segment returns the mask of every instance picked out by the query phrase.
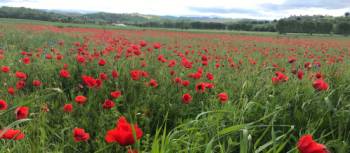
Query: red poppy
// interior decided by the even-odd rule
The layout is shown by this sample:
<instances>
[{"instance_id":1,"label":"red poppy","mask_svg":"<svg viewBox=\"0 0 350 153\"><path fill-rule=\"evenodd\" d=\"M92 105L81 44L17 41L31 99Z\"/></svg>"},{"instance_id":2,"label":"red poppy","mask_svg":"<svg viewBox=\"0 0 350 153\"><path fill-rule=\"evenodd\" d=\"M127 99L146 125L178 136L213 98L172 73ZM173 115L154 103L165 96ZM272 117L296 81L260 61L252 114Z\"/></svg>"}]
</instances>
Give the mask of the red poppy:
<instances>
[{"instance_id":1,"label":"red poppy","mask_svg":"<svg viewBox=\"0 0 350 153\"><path fill-rule=\"evenodd\" d=\"M221 103L226 103L228 99L228 97L227 93L223 92L224 93L220 93L219 92L218 97Z\"/></svg>"},{"instance_id":2,"label":"red poppy","mask_svg":"<svg viewBox=\"0 0 350 153\"><path fill-rule=\"evenodd\" d=\"M6 110L8 107L7 103L5 102L7 101L1 100L0 101L0 112L2 110Z\"/></svg>"},{"instance_id":3,"label":"red poppy","mask_svg":"<svg viewBox=\"0 0 350 153\"><path fill-rule=\"evenodd\" d=\"M17 78L25 80L26 78L27 80L27 75L25 73L17 71L15 74Z\"/></svg>"},{"instance_id":4,"label":"red poppy","mask_svg":"<svg viewBox=\"0 0 350 153\"><path fill-rule=\"evenodd\" d=\"M7 73L10 71L10 67L6 66L2 66L1 69L2 72Z\"/></svg>"},{"instance_id":5,"label":"red poppy","mask_svg":"<svg viewBox=\"0 0 350 153\"><path fill-rule=\"evenodd\" d=\"M134 80L139 80L141 78L142 74L143 73L139 70L132 70L131 72L130 70L130 75L133 81Z\"/></svg>"},{"instance_id":6,"label":"red poppy","mask_svg":"<svg viewBox=\"0 0 350 153\"><path fill-rule=\"evenodd\" d=\"M154 49L158 49L161 48L161 44L159 43L154 43L153 47Z\"/></svg>"},{"instance_id":7,"label":"red poppy","mask_svg":"<svg viewBox=\"0 0 350 153\"><path fill-rule=\"evenodd\" d=\"M312 136L307 134L301 137L298 142L297 147L300 153L328 153L328 152L326 148L323 144L320 144L314 141L312 137Z\"/></svg>"},{"instance_id":8,"label":"red poppy","mask_svg":"<svg viewBox=\"0 0 350 153\"><path fill-rule=\"evenodd\" d=\"M102 80L107 80L108 78L107 74L102 72L99 74L99 78Z\"/></svg>"},{"instance_id":9,"label":"red poppy","mask_svg":"<svg viewBox=\"0 0 350 153\"><path fill-rule=\"evenodd\" d=\"M18 107L15 111L17 121L18 120L28 118L29 112L29 108L25 106L22 106Z\"/></svg>"},{"instance_id":10,"label":"red poppy","mask_svg":"<svg viewBox=\"0 0 350 153\"><path fill-rule=\"evenodd\" d=\"M122 91L114 91L110 93L110 94L113 99L117 99L118 98L122 95L121 92Z\"/></svg>"},{"instance_id":11,"label":"red poppy","mask_svg":"<svg viewBox=\"0 0 350 153\"><path fill-rule=\"evenodd\" d=\"M289 77L288 79L288 76L287 76L281 72L277 71L279 72L275 72L276 77L273 77L272 80L273 84L279 84L277 83L288 81Z\"/></svg>"},{"instance_id":12,"label":"red poppy","mask_svg":"<svg viewBox=\"0 0 350 153\"><path fill-rule=\"evenodd\" d=\"M85 58L82 56L78 55L76 58L76 60L80 63L84 63L85 62Z\"/></svg>"},{"instance_id":13,"label":"red poppy","mask_svg":"<svg viewBox=\"0 0 350 153\"><path fill-rule=\"evenodd\" d=\"M182 83L182 85L186 87L189 86L190 82L189 80L183 80Z\"/></svg>"},{"instance_id":14,"label":"red poppy","mask_svg":"<svg viewBox=\"0 0 350 153\"><path fill-rule=\"evenodd\" d=\"M182 98L182 102L185 104L189 104L192 100L192 96L189 94L187 93L183 95Z\"/></svg>"},{"instance_id":15,"label":"red poppy","mask_svg":"<svg viewBox=\"0 0 350 153\"><path fill-rule=\"evenodd\" d=\"M69 78L70 76L70 75L69 71L68 71L64 69L60 70L60 76L63 78Z\"/></svg>"},{"instance_id":16,"label":"red poppy","mask_svg":"<svg viewBox=\"0 0 350 153\"><path fill-rule=\"evenodd\" d=\"M319 72L318 71L315 75L316 78L319 79L323 78L322 74Z\"/></svg>"},{"instance_id":17,"label":"red poppy","mask_svg":"<svg viewBox=\"0 0 350 153\"><path fill-rule=\"evenodd\" d=\"M212 73L208 72L206 76L208 80L213 80L214 79L214 75Z\"/></svg>"},{"instance_id":18,"label":"red poppy","mask_svg":"<svg viewBox=\"0 0 350 153\"><path fill-rule=\"evenodd\" d=\"M26 83L24 82L26 81L20 80L16 83L16 88L19 89L19 90L24 88Z\"/></svg>"},{"instance_id":19,"label":"red poppy","mask_svg":"<svg viewBox=\"0 0 350 153\"><path fill-rule=\"evenodd\" d=\"M63 55L59 54L57 55L56 56L57 61L58 60L62 60L63 59Z\"/></svg>"},{"instance_id":20,"label":"red poppy","mask_svg":"<svg viewBox=\"0 0 350 153\"><path fill-rule=\"evenodd\" d=\"M84 129L80 128L74 128L73 133L73 137L75 142L79 142L86 141L90 138L90 135L87 133L86 133Z\"/></svg>"},{"instance_id":21,"label":"red poppy","mask_svg":"<svg viewBox=\"0 0 350 153\"><path fill-rule=\"evenodd\" d=\"M30 64L30 62L31 62L29 57L24 57L22 60L23 63L26 64Z\"/></svg>"},{"instance_id":22,"label":"red poppy","mask_svg":"<svg viewBox=\"0 0 350 153\"><path fill-rule=\"evenodd\" d=\"M297 73L297 76L299 80L302 80L304 75L304 72L301 70L300 69Z\"/></svg>"},{"instance_id":23,"label":"red poppy","mask_svg":"<svg viewBox=\"0 0 350 153\"><path fill-rule=\"evenodd\" d=\"M313 82L313 85L314 89L318 90L319 91L329 90L328 89L329 87L327 83L321 78L322 79L318 79Z\"/></svg>"},{"instance_id":24,"label":"red poppy","mask_svg":"<svg viewBox=\"0 0 350 153\"><path fill-rule=\"evenodd\" d=\"M143 47L147 46L147 45L146 41L142 40L141 42L140 40L140 46Z\"/></svg>"},{"instance_id":25,"label":"red poppy","mask_svg":"<svg viewBox=\"0 0 350 153\"><path fill-rule=\"evenodd\" d=\"M98 63L99 66L104 66L106 63L107 62L103 59L100 59Z\"/></svg>"},{"instance_id":26,"label":"red poppy","mask_svg":"<svg viewBox=\"0 0 350 153\"><path fill-rule=\"evenodd\" d=\"M41 81L39 80L33 80L32 84L34 85L32 86L39 87L41 85Z\"/></svg>"},{"instance_id":27,"label":"red poppy","mask_svg":"<svg viewBox=\"0 0 350 153\"><path fill-rule=\"evenodd\" d=\"M158 87L158 84L156 80L152 79L151 79L148 85L154 87L154 88Z\"/></svg>"},{"instance_id":28,"label":"red poppy","mask_svg":"<svg viewBox=\"0 0 350 153\"><path fill-rule=\"evenodd\" d=\"M117 79L119 76L118 72L115 70L113 70L112 73L112 77L115 79Z\"/></svg>"},{"instance_id":29,"label":"red poppy","mask_svg":"<svg viewBox=\"0 0 350 153\"><path fill-rule=\"evenodd\" d=\"M92 88L97 85L96 79L92 78L94 77L83 75L82 78L83 82L88 88Z\"/></svg>"},{"instance_id":30,"label":"red poppy","mask_svg":"<svg viewBox=\"0 0 350 153\"><path fill-rule=\"evenodd\" d=\"M45 58L48 59L52 59L52 55L50 54L46 54Z\"/></svg>"},{"instance_id":31,"label":"red poppy","mask_svg":"<svg viewBox=\"0 0 350 153\"><path fill-rule=\"evenodd\" d=\"M139 128L137 124L134 124L133 126L127 121L125 117L121 116L118 120L116 128L108 131L105 137L105 141L108 143L111 143L116 142L123 146L131 145L135 143L135 141L133 133L135 132L135 135L137 140L141 139L141 138L143 134L142 130Z\"/></svg>"},{"instance_id":32,"label":"red poppy","mask_svg":"<svg viewBox=\"0 0 350 153\"><path fill-rule=\"evenodd\" d=\"M79 104L83 104L86 103L87 99L85 96L80 95L75 97L75 102Z\"/></svg>"},{"instance_id":33,"label":"red poppy","mask_svg":"<svg viewBox=\"0 0 350 153\"><path fill-rule=\"evenodd\" d=\"M288 63L293 63L298 59L294 57L293 57L289 57L288 59Z\"/></svg>"},{"instance_id":34,"label":"red poppy","mask_svg":"<svg viewBox=\"0 0 350 153\"><path fill-rule=\"evenodd\" d=\"M64 112L72 112L73 108L73 105L71 104L65 104L63 108Z\"/></svg>"},{"instance_id":35,"label":"red poppy","mask_svg":"<svg viewBox=\"0 0 350 153\"><path fill-rule=\"evenodd\" d=\"M15 91L13 87L9 87L8 89L8 93L11 95L14 95Z\"/></svg>"},{"instance_id":36,"label":"red poppy","mask_svg":"<svg viewBox=\"0 0 350 153\"><path fill-rule=\"evenodd\" d=\"M103 103L103 108L106 109L110 109L114 107L115 105L115 103L111 100L108 99L104 101L106 102Z\"/></svg>"},{"instance_id":37,"label":"red poppy","mask_svg":"<svg viewBox=\"0 0 350 153\"><path fill-rule=\"evenodd\" d=\"M3 135L0 135L0 139L16 140L20 140L24 138L25 136L20 130L8 129L7 129ZM4 130L0 130L0 134L3 133Z\"/></svg>"},{"instance_id":38,"label":"red poppy","mask_svg":"<svg viewBox=\"0 0 350 153\"><path fill-rule=\"evenodd\" d=\"M209 89L214 88L214 85L210 83L203 82L199 82L201 83L196 84L195 89L197 92L201 93L205 92L205 89Z\"/></svg>"}]
</instances>

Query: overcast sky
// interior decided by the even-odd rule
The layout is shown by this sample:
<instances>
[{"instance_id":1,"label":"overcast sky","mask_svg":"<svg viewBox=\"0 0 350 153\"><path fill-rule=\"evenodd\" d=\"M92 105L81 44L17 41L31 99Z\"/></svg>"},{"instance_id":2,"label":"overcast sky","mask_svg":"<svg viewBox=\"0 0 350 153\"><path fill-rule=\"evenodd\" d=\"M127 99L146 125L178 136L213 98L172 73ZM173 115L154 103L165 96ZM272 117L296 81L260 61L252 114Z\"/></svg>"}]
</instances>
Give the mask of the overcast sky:
<instances>
[{"instance_id":1,"label":"overcast sky","mask_svg":"<svg viewBox=\"0 0 350 153\"><path fill-rule=\"evenodd\" d=\"M346 12L350 11L350 0L0 0L0 6L11 6L20 7L20 6L32 8L43 9L68 10L89 11L98 11L118 13L138 13L154 15L192 16L214 16L230 18L243 18L266 19L277 19L283 17L287 17L290 15L315 15L313 14L340 16Z\"/></svg>"}]
</instances>

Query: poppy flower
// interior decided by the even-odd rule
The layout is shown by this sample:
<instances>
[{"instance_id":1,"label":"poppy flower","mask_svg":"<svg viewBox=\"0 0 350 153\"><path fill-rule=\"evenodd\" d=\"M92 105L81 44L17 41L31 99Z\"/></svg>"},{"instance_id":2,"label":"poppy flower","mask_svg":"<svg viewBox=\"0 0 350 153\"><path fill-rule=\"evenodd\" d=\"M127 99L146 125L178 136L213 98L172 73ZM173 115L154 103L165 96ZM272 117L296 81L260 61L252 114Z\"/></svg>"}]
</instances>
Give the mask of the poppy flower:
<instances>
[{"instance_id":1,"label":"poppy flower","mask_svg":"<svg viewBox=\"0 0 350 153\"><path fill-rule=\"evenodd\" d=\"M119 76L118 72L115 70L113 70L112 73L112 77L115 79L117 79Z\"/></svg>"},{"instance_id":2,"label":"poppy flower","mask_svg":"<svg viewBox=\"0 0 350 153\"><path fill-rule=\"evenodd\" d=\"M273 84L277 84L281 82L284 82L289 80L288 76L287 76L281 72L277 71L279 72L275 72L276 77L272 77L272 80Z\"/></svg>"},{"instance_id":3,"label":"poppy flower","mask_svg":"<svg viewBox=\"0 0 350 153\"><path fill-rule=\"evenodd\" d=\"M153 47L154 49L158 49L161 48L161 44L159 43L154 43Z\"/></svg>"},{"instance_id":4,"label":"poppy flower","mask_svg":"<svg viewBox=\"0 0 350 153\"><path fill-rule=\"evenodd\" d=\"M181 84L182 83L182 79L178 77L177 76L174 80L175 83Z\"/></svg>"},{"instance_id":5,"label":"poppy flower","mask_svg":"<svg viewBox=\"0 0 350 153\"><path fill-rule=\"evenodd\" d=\"M300 69L297 73L297 76L299 80L302 80L304 75L304 72L301 70Z\"/></svg>"},{"instance_id":6,"label":"poppy flower","mask_svg":"<svg viewBox=\"0 0 350 153\"><path fill-rule=\"evenodd\" d=\"M197 92L201 93L205 92L205 89L209 89L214 88L214 85L210 83L203 82L199 82L201 83L196 84L195 89Z\"/></svg>"},{"instance_id":7,"label":"poppy flower","mask_svg":"<svg viewBox=\"0 0 350 153\"><path fill-rule=\"evenodd\" d=\"M115 105L115 103L111 100L108 99L104 101L106 102L103 103L103 108L106 109L110 109L114 107Z\"/></svg>"},{"instance_id":8,"label":"poppy flower","mask_svg":"<svg viewBox=\"0 0 350 153\"><path fill-rule=\"evenodd\" d=\"M113 99L117 99L118 98L122 95L121 92L122 91L114 91L110 93L110 94Z\"/></svg>"},{"instance_id":9,"label":"poppy flower","mask_svg":"<svg viewBox=\"0 0 350 153\"><path fill-rule=\"evenodd\" d=\"M322 74L319 72L318 71L315 75L316 78L319 79L323 78Z\"/></svg>"},{"instance_id":10,"label":"poppy flower","mask_svg":"<svg viewBox=\"0 0 350 153\"><path fill-rule=\"evenodd\" d=\"M209 80L213 80L214 79L214 75L213 74L208 72L206 75L207 79Z\"/></svg>"},{"instance_id":11,"label":"poppy flower","mask_svg":"<svg viewBox=\"0 0 350 153\"><path fill-rule=\"evenodd\" d=\"M33 80L32 85L36 87L39 87L41 85L41 81L39 80Z\"/></svg>"},{"instance_id":12,"label":"poppy flower","mask_svg":"<svg viewBox=\"0 0 350 153\"><path fill-rule=\"evenodd\" d=\"M30 62L31 62L29 57L24 57L22 60L23 63L26 64L30 64Z\"/></svg>"},{"instance_id":13,"label":"poppy flower","mask_svg":"<svg viewBox=\"0 0 350 153\"><path fill-rule=\"evenodd\" d=\"M133 81L134 80L139 80L141 78L142 74L142 72L138 70L132 70L131 72L130 70L130 75Z\"/></svg>"},{"instance_id":14,"label":"poppy flower","mask_svg":"<svg viewBox=\"0 0 350 153\"><path fill-rule=\"evenodd\" d=\"M183 86L187 87L188 85L189 87L190 81L188 80L182 80L182 82L181 82Z\"/></svg>"},{"instance_id":15,"label":"poppy flower","mask_svg":"<svg viewBox=\"0 0 350 153\"><path fill-rule=\"evenodd\" d=\"M65 104L63 108L63 111L69 113L67 112L72 112L73 108L73 105L71 104Z\"/></svg>"},{"instance_id":16,"label":"poppy flower","mask_svg":"<svg viewBox=\"0 0 350 153\"><path fill-rule=\"evenodd\" d=\"M288 63L293 63L298 59L294 57L293 57L289 57L288 59Z\"/></svg>"},{"instance_id":17,"label":"poppy flower","mask_svg":"<svg viewBox=\"0 0 350 153\"><path fill-rule=\"evenodd\" d=\"M313 82L313 85L314 89L318 90L319 91L323 91L328 90L329 86L322 78L320 79L318 79Z\"/></svg>"},{"instance_id":18,"label":"poppy flower","mask_svg":"<svg viewBox=\"0 0 350 153\"><path fill-rule=\"evenodd\" d=\"M83 82L88 88L92 88L97 85L96 79L92 78L94 77L83 75L82 78Z\"/></svg>"},{"instance_id":19,"label":"poppy flower","mask_svg":"<svg viewBox=\"0 0 350 153\"><path fill-rule=\"evenodd\" d=\"M59 54L57 55L56 56L56 60L62 60L63 59L63 55Z\"/></svg>"},{"instance_id":20,"label":"poppy flower","mask_svg":"<svg viewBox=\"0 0 350 153\"><path fill-rule=\"evenodd\" d=\"M2 66L1 69L2 72L7 73L10 71L10 67L6 66Z\"/></svg>"},{"instance_id":21,"label":"poppy flower","mask_svg":"<svg viewBox=\"0 0 350 153\"><path fill-rule=\"evenodd\" d=\"M61 70L60 71L60 77L65 78L70 78L70 74L69 71L68 71L64 69L63 69Z\"/></svg>"},{"instance_id":22,"label":"poppy flower","mask_svg":"<svg viewBox=\"0 0 350 153\"><path fill-rule=\"evenodd\" d=\"M228 99L228 97L227 93L223 92L224 93L220 93L219 92L218 97L221 103L226 103Z\"/></svg>"},{"instance_id":23,"label":"poppy flower","mask_svg":"<svg viewBox=\"0 0 350 153\"><path fill-rule=\"evenodd\" d=\"M189 104L192 100L192 96L189 94L187 93L183 95L182 98L182 102L185 104Z\"/></svg>"},{"instance_id":24,"label":"poppy flower","mask_svg":"<svg viewBox=\"0 0 350 153\"><path fill-rule=\"evenodd\" d=\"M79 55L76 57L76 60L80 63L84 63L85 62L85 58L83 56Z\"/></svg>"},{"instance_id":25,"label":"poppy flower","mask_svg":"<svg viewBox=\"0 0 350 153\"><path fill-rule=\"evenodd\" d=\"M0 134L0 139L16 140L20 140L24 138L26 136L19 130L9 129L8 128L2 136ZM0 133L3 133L4 130L0 130Z\"/></svg>"},{"instance_id":26,"label":"poppy flower","mask_svg":"<svg viewBox=\"0 0 350 153\"><path fill-rule=\"evenodd\" d=\"M11 95L14 95L15 91L13 87L9 87L8 89L8 93Z\"/></svg>"},{"instance_id":27,"label":"poppy flower","mask_svg":"<svg viewBox=\"0 0 350 153\"><path fill-rule=\"evenodd\" d=\"M19 90L24 88L26 84L25 81L21 80L19 80L16 84L16 88L19 89Z\"/></svg>"},{"instance_id":28,"label":"poppy flower","mask_svg":"<svg viewBox=\"0 0 350 153\"><path fill-rule=\"evenodd\" d=\"M146 41L142 40L143 41L139 41L141 42L139 43L141 47L143 47L147 46L147 45Z\"/></svg>"},{"instance_id":29,"label":"poppy flower","mask_svg":"<svg viewBox=\"0 0 350 153\"><path fill-rule=\"evenodd\" d=\"M100 59L98 63L99 66L104 66L106 63L107 62L103 59Z\"/></svg>"},{"instance_id":30,"label":"poppy flower","mask_svg":"<svg viewBox=\"0 0 350 153\"><path fill-rule=\"evenodd\" d=\"M25 80L26 78L27 80L27 75L25 73L17 71L15 74L17 78Z\"/></svg>"},{"instance_id":31,"label":"poppy flower","mask_svg":"<svg viewBox=\"0 0 350 153\"><path fill-rule=\"evenodd\" d=\"M85 96L80 95L75 97L75 102L79 104L83 104L86 103L87 99Z\"/></svg>"},{"instance_id":32,"label":"poppy flower","mask_svg":"<svg viewBox=\"0 0 350 153\"><path fill-rule=\"evenodd\" d=\"M101 72L99 75L99 78L102 80L108 80L108 77L106 73Z\"/></svg>"},{"instance_id":33,"label":"poppy flower","mask_svg":"<svg viewBox=\"0 0 350 153\"><path fill-rule=\"evenodd\" d=\"M8 107L7 103L5 102L7 101L1 100L0 101L0 112L2 110L6 110Z\"/></svg>"},{"instance_id":34,"label":"poppy flower","mask_svg":"<svg viewBox=\"0 0 350 153\"><path fill-rule=\"evenodd\" d=\"M158 84L156 80L152 79L151 79L148 85L154 87L154 88L158 87Z\"/></svg>"},{"instance_id":35,"label":"poppy flower","mask_svg":"<svg viewBox=\"0 0 350 153\"><path fill-rule=\"evenodd\" d=\"M134 134L135 133L136 140L142 139L141 138L143 134L142 130L139 128L137 124L134 124L133 126L127 121L125 117L124 118L123 116L119 118L117 122L116 128L113 129L108 131L105 137L105 141L108 143L112 143L116 142L123 146L131 145L135 143Z\"/></svg>"},{"instance_id":36,"label":"poppy flower","mask_svg":"<svg viewBox=\"0 0 350 153\"><path fill-rule=\"evenodd\" d=\"M48 59L52 59L52 55L50 54L46 54L45 58Z\"/></svg>"},{"instance_id":37,"label":"poppy flower","mask_svg":"<svg viewBox=\"0 0 350 153\"><path fill-rule=\"evenodd\" d=\"M29 112L29 108L25 106L22 106L18 107L15 111L17 121L18 120L28 118Z\"/></svg>"},{"instance_id":38,"label":"poppy flower","mask_svg":"<svg viewBox=\"0 0 350 153\"><path fill-rule=\"evenodd\" d=\"M300 153L328 153L328 152L326 148L323 144L320 144L314 141L311 135L308 134L301 137L298 142L297 147Z\"/></svg>"},{"instance_id":39,"label":"poppy flower","mask_svg":"<svg viewBox=\"0 0 350 153\"><path fill-rule=\"evenodd\" d=\"M90 135L87 133L86 133L84 129L80 128L74 128L73 133L73 137L75 142L79 142L86 141L90 138Z\"/></svg>"}]
</instances>

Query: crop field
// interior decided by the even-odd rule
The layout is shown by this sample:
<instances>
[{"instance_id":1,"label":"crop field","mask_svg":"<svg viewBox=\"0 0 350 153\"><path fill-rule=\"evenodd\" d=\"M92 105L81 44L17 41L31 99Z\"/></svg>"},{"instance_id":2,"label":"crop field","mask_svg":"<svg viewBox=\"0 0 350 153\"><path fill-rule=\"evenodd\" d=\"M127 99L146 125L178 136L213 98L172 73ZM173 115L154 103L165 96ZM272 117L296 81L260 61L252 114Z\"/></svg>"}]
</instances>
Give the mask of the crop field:
<instances>
[{"instance_id":1,"label":"crop field","mask_svg":"<svg viewBox=\"0 0 350 153\"><path fill-rule=\"evenodd\" d=\"M273 33L252 33L158 29L95 27L62 24L58 25L40 22L32 23L19 20L0 19L0 153L71 153L75 152L86 153L222 153L349 153L350 147L350 39L342 36L302 35L280 35Z\"/></svg>"}]
</instances>

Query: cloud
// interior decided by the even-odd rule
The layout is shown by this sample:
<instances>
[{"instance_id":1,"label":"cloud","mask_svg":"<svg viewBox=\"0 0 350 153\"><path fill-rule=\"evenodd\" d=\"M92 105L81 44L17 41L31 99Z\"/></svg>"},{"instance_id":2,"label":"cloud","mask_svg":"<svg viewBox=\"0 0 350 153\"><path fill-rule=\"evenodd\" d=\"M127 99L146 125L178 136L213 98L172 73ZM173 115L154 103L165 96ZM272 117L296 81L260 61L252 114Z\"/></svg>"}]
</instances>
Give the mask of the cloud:
<instances>
[{"instance_id":1,"label":"cloud","mask_svg":"<svg viewBox=\"0 0 350 153\"><path fill-rule=\"evenodd\" d=\"M206 13L223 14L233 14L231 13L237 14L241 14L256 15L260 15L260 12L257 11L252 9L236 8L228 8L210 7L189 7L190 10L193 11L201 13Z\"/></svg>"},{"instance_id":2,"label":"cloud","mask_svg":"<svg viewBox=\"0 0 350 153\"><path fill-rule=\"evenodd\" d=\"M280 10L300 9L314 8L329 9L340 9L349 8L350 6L350 1L348 0L286 0L284 3L280 4L270 4L272 3L261 4L260 7L265 10L275 11Z\"/></svg>"}]
</instances>

